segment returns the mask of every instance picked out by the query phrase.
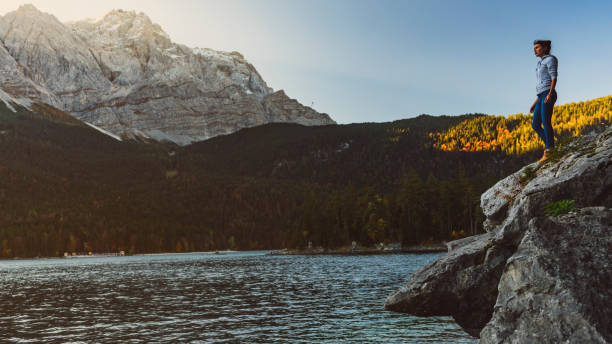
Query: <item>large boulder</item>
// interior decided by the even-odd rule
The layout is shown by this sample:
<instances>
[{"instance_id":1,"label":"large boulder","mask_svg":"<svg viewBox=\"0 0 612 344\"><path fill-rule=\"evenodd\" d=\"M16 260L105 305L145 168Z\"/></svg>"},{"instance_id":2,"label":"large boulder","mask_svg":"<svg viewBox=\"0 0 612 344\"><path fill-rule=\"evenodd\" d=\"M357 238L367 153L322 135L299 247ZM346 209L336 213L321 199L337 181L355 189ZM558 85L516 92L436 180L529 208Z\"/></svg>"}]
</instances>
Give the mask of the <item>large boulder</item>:
<instances>
[{"instance_id":1,"label":"large boulder","mask_svg":"<svg viewBox=\"0 0 612 344\"><path fill-rule=\"evenodd\" d=\"M421 269L412 275L409 283L389 296L385 304L385 309L421 316L429 316L452 315L459 325L471 335L476 336L485 325L489 321L497 295L497 289L488 287L500 277L505 265L505 258L509 257L514 250L510 247L504 247L500 245L493 245L493 238L490 232L479 236L474 240L454 249L425 269ZM483 310L474 313L474 309Z\"/></svg>"},{"instance_id":2,"label":"large boulder","mask_svg":"<svg viewBox=\"0 0 612 344\"><path fill-rule=\"evenodd\" d=\"M574 213L556 218L534 218L515 253L508 261L498 285L499 292L492 318L481 333L481 343L515 343L520 342L543 343L604 343L612 340L612 308L609 303L612 298L612 267L610 261L610 248L612 244L612 213L607 207L584 208Z\"/></svg>"},{"instance_id":3,"label":"large boulder","mask_svg":"<svg viewBox=\"0 0 612 344\"><path fill-rule=\"evenodd\" d=\"M506 314L514 314L504 301L508 296L508 290L501 281L506 281L512 276L508 269L510 263L522 257L528 261L535 257L533 251L526 248L542 223L546 223L547 228L560 227L549 231L568 230L567 239L583 235L585 239L577 242L582 244L595 236L603 233L587 231L573 225L575 217L564 217L549 221L544 213L547 204L566 199L574 200L576 209L599 206L599 213L609 213L612 206L612 126L608 126L604 133L587 135L560 150L561 154L544 164L532 164L505 178L481 196L481 205L486 216L485 227L489 232L482 235L449 243L449 253L410 276L407 284L388 297L385 304L386 309L420 316L451 315L465 331L487 343L503 342L509 332L515 334L509 342L539 342L520 335L517 329L524 328L516 324L495 325L501 321L513 319ZM557 321L535 312L530 321L549 326L552 333ZM602 287L601 281L610 281L609 272L607 277L584 276L584 283ZM591 240L606 257L610 256L612 246L602 241ZM578 250L563 251L559 248L557 255L571 255L565 258L569 261L578 260ZM537 285L539 281L531 280L535 273L520 282L526 285ZM595 332L588 332L606 337L598 325L590 323ZM550 274L549 278L563 285L560 275ZM587 219L590 210L584 210L578 218ZM549 259L549 264L560 265L562 260ZM591 302L577 298L576 305L587 304ZM594 264L605 270L601 260L597 260ZM546 293L534 286L534 293ZM585 321L593 321L589 315L584 315ZM556 313L561 316L568 315L562 310ZM529 255L520 255L519 252L530 252ZM586 246L583 251L588 251L591 246ZM558 266L550 269L563 270ZM526 295L519 292L519 298ZM602 230L610 228L603 225ZM558 338L551 335L546 338Z\"/></svg>"}]
</instances>

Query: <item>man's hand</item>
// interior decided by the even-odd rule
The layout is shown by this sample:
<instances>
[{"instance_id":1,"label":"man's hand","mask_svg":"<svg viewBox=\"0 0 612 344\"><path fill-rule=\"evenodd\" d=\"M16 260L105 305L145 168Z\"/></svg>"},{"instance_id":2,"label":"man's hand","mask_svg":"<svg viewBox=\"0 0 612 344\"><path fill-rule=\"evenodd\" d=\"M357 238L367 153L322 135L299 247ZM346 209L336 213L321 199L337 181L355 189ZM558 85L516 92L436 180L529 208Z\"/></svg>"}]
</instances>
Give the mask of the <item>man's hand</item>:
<instances>
[{"instance_id":1,"label":"man's hand","mask_svg":"<svg viewBox=\"0 0 612 344\"><path fill-rule=\"evenodd\" d=\"M531 107L529 113L533 113L535 109L537 103L534 103Z\"/></svg>"},{"instance_id":2,"label":"man's hand","mask_svg":"<svg viewBox=\"0 0 612 344\"><path fill-rule=\"evenodd\" d=\"M548 93L545 99L545 103L549 103L551 99L551 93Z\"/></svg>"}]
</instances>

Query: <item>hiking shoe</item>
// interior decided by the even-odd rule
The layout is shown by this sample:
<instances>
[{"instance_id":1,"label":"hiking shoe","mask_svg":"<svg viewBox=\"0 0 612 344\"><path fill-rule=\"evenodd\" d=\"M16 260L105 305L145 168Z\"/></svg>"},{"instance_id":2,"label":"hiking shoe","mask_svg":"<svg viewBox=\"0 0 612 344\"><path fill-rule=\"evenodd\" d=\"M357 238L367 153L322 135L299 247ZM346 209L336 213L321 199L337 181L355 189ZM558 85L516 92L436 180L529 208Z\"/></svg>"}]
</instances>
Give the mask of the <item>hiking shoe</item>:
<instances>
[{"instance_id":1,"label":"hiking shoe","mask_svg":"<svg viewBox=\"0 0 612 344\"><path fill-rule=\"evenodd\" d=\"M542 157L538 162L539 163L543 163L547 161L549 157L549 149L545 149L547 150L544 150L544 153Z\"/></svg>"}]
</instances>

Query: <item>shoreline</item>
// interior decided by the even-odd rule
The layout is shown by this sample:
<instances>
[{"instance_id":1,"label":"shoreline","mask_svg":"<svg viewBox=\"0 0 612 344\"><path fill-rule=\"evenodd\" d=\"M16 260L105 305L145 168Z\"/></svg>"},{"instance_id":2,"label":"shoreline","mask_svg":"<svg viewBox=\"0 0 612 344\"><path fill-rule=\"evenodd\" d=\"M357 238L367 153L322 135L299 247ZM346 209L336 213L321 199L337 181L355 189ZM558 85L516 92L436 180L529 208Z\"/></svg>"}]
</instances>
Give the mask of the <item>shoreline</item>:
<instances>
[{"instance_id":1,"label":"shoreline","mask_svg":"<svg viewBox=\"0 0 612 344\"><path fill-rule=\"evenodd\" d=\"M382 249L371 247L366 248L364 247L355 247L357 248L344 247L332 249L317 248L305 249L284 249L272 251L267 255L349 255L375 255L394 254L411 253L415 254L426 253L435 253L448 252L448 249L446 245L440 244L441 245L421 246L423 245L409 246L404 248Z\"/></svg>"},{"instance_id":2,"label":"shoreline","mask_svg":"<svg viewBox=\"0 0 612 344\"><path fill-rule=\"evenodd\" d=\"M226 250L219 250L217 251L203 251L183 252L179 252L175 253L171 252L151 253L138 253L130 255L132 256L142 256L163 255L179 255L200 254L212 254L210 255L221 254L231 253L242 252L250 252L252 251L248 251Z\"/></svg>"},{"instance_id":3,"label":"shoreline","mask_svg":"<svg viewBox=\"0 0 612 344\"><path fill-rule=\"evenodd\" d=\"M14 257L8 258L4 257L0 257L0 262L5 261L21 260L64 259L72 259L95 258L105 258L128 257L143 256L166 255L187 255L191 254L222 255L230 253L243 252L266 251L274 251L272 250L249 250L245 251L227 250L221 250L217 251L205 251L183 252L178 253L170 252L144 253L126 254L122 255L118 254L97 254L93 253L92 255L84 254L73 255L65 256L45 256L23 257Z\"/></svg>"},{"instance_id":4,"label":"shoreline","mask_svg":"<svg viewBox=\"0 0 612 344\"><path fill-rule=\"evenodd\" d=\"M198 254L207 255L223 255L232 253L249 252L267 252L263 255L277 256L288 255L374 255L397 254L410 254L439 253L448 251L446 245L437 245L421 246L421 245L405 247L406 248L381 249L373 247L357 247L353 249L349 247L343 247L332 249L315 248L309 249L294 249L244 250L246 251L234 250L206 251L182 252L178 253L170 252L145 253L127 254L124 255L100 254L68 256L54 256L22 257L0 258L0 261L52 259L72 259L95 258L131 257L140 256L184 255Z\"/></svg>"}]
</instances>

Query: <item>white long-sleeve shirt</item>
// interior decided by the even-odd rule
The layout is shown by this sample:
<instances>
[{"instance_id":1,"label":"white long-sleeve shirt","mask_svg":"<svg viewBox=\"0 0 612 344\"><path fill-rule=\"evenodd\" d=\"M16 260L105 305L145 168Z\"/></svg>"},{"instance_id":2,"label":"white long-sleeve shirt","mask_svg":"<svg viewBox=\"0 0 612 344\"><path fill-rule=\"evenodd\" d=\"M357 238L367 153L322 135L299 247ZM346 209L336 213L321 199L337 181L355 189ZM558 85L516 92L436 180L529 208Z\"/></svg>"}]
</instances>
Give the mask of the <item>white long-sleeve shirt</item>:
<instances>
[{"instance_id":1,"label":"white long-sleeve shirt","mask_svg":"<svg viewBox=\"0 0 612 344\"><path fill-rule=\"evenodd\" d=\"M536 90L538 95L545 91L549 91L552 80L557 78L558 71L558 61L556 57L552 55L546 55L538 61L536 68L537 85Z\"/></svg>"}]
</instances>

